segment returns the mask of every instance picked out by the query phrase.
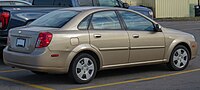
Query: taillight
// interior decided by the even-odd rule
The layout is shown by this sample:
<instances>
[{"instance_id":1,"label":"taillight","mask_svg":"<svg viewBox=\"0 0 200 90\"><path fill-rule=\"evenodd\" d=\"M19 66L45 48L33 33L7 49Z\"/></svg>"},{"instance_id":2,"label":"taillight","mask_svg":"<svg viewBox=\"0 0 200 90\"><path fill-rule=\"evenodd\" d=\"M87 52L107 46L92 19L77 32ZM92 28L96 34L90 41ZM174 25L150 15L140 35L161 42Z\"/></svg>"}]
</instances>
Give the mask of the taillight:
<instances>
[{"instance_id":1,"label":"taillight","mask_svg":"<svg viewBox=\"0 0 200 90\"><path fill-rule=\"evenodd\" d=\"M38 39L37 43L36 48L40 48L47 47L50 43L52 39L53 35L51 33L47 32L41 32L38 37Z\"/></svg>"},{"instance_id":2,"label":"taillight","mask_svg":"<svg viewBox=\"0 0 200 90\"><path fill-rule=\"evenodd\" d=\"M4 30L7 28L9 22L10 14L9 12L3 12L1 13L0 14L0 27L3 31Z\"/></svg>"}]
</instances>

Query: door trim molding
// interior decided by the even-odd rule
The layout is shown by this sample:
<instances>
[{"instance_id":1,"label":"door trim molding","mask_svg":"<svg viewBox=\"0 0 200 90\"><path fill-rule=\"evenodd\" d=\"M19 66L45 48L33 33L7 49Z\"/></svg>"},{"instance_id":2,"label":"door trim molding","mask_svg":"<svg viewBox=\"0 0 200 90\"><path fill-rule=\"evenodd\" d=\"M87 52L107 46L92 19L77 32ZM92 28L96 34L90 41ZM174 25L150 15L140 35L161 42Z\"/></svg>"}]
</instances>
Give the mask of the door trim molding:
<instances>
[{"instance_id":1,"label":"door trim molding","mask_svg":"<svg viewBox=\"0 0 200 90\"><path fill-rule=\"evenodd\" d=\"M141 49L154 49L161 48L165 48L165 46L142 46L140 47L133 47L129 48L132 50Z\"/></svg>"},{"instance_id":2,"label":"door trim molding","mask_svg":"<svg viewBox=\"0 0 200 90\"><path fill-rule=\"evenodd\" d=\"M103 66L103 68L107 68L116 67L125 66L138 65L143 64L152 63L165 62L168 60L166 59L162 59L164 60L157 60L149 61L141 62L127 63L123 64L109 65Z\"/></svg>"},{"instance_id":3,"label":"door trim molding","mask_svg":"<svg viewBox=\"0 0 200 90\"><path fill-rule=\"evenodd\" d=\"M129 50L129 48L127 47L115 47L111 48L99 48L100 51L108 51L121 50Z\"/></svg>"}]
</instances>

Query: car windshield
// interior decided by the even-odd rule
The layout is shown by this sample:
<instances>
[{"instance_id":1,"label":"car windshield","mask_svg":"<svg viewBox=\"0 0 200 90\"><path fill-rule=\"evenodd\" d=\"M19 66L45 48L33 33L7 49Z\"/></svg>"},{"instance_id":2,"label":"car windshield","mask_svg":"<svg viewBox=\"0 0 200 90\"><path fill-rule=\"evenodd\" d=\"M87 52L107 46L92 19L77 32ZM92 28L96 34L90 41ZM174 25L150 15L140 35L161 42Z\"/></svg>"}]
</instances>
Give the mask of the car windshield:
<instances>
[{"instance_id":1,"label":"car windshield","mask_svg":"<svg viewBox=\"0 0 200 90\"><path fill-rule=\"evenodd\" d=\"M75 16L80 12L74 11L64 11L60 10L58 11L54 11L47 14L41 17L30 24L29 26L33 26L44 27L49 27L60 28L66 24L68 22Z\"/></svg>"}]
</instances>

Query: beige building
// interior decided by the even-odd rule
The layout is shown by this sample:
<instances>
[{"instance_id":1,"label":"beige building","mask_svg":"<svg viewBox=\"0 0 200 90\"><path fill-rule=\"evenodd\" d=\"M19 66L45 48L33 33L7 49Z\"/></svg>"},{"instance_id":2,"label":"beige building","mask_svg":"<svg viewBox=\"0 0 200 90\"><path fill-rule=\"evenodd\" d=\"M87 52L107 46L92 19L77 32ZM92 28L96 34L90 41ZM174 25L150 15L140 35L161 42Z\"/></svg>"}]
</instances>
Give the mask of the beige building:
<instances>
[{"instance_id":1,"label":"beige building","mask_svg":"<svg viewBox=\"0 0 200 90\"><path fill-rule=\"evenodd\" d=\"M154 13L156 18L161 18L178 17L194 17L194 13L195 13L194 9L194 5L197 5L198 4L198 0L122 0L132 5L142 5L147 6L153 8Z\"/></svg>"}]
</instances>

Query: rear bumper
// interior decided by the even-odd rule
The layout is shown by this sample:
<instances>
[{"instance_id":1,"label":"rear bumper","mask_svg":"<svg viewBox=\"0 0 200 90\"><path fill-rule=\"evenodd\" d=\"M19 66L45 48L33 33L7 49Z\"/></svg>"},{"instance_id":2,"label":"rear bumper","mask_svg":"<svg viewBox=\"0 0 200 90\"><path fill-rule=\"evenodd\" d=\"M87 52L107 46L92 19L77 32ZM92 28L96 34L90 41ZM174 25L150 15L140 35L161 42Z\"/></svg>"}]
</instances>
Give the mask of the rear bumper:
<instances>
[{"instance_id":1,"label":"rear bumper","mask_svg":"<svg viewBox=\"0 0 200 90\"><path fill-rule=\"evenodd\" d=\"M20 68L29 70L34 71L45 72L49 73L53 73L56 74L54 73L60 74L58 73L63 74L61 73L66 73L66 72L63 68L49 67L35 66L26 65L22 64L14 63L6 61L4 61L5 64L10 66Z\"/></svg>"},{"instance_id":2,"label":"rear bumper","mask_svg":"<svg viewBox=\"0 0 200 90\"><path fill-rule=\"evenodd\" d=\"M35 50L33 53L29 54L21 53L17 52L9 51L7 47L6 47L3 52L4 63L10 66L15 67L16 67L33 71L37 71L51 73L67 73L67 72L65 64L66 58L63 57L64 53L62 56L60 53L60 57L51 57L52 52L46 49L42 50ZM67 56L66 54L65 56Z\"/></svg>"},{"instance_id":3,"label":"rear bumper","mask_svg":"<svg viewBox=\"0 0 200 90\"><path fill-rule=\"evenodd\" d=\"M2 52L2 48L5 48L7 44L8 31L6 30L4 31L0 31L0 48Z\"/></svg>"}]
</instances>

